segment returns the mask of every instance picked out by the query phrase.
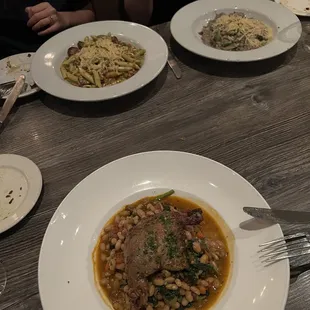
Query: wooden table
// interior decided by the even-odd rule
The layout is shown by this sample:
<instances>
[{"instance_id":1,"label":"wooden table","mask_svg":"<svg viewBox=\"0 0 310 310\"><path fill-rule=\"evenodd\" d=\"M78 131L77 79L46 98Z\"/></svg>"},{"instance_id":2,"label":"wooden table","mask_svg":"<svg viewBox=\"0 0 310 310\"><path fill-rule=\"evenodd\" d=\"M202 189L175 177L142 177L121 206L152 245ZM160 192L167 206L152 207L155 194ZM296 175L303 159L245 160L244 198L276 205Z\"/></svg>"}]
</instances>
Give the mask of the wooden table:
<instances>
[{"instance_id":1,"label":"wooden table","mask_svg":"<svg viewBox=\"0 0 310 310\"><path fill-rule=\"evenodd\" d=\"M303 25L304 32L298 46L285 55L259 63L238 64L220 63L200 58L185 51L170 39L169 24L161 25L156 28L171 46L179 61L183 74L182 80L177 80L167 67L154 82L134 94L110 102L81 104L63 101L44 94L20 102L13 112L9 123L0 134L0 152L19 154L30 158L40 167L44 179L44 190L36 207L19 225L0 236L0 257L8 272L7 288L0 298L0 310L42 309L38 292L37 270L40 247L45 230L52 215L62 200L75 185L94 170L120 157L139 152L155 150L177 150L195 153L211 158L224 164L238 172L255 186L267 200L272 208L310 210L310 24L305 21ZM302 275L291 287L286 310L301 310L310 309L310 273ZM298 227L283 227L286 232L295 231ZM56 270L58 266L50 266Z\"/></svg>"}]
</instances>

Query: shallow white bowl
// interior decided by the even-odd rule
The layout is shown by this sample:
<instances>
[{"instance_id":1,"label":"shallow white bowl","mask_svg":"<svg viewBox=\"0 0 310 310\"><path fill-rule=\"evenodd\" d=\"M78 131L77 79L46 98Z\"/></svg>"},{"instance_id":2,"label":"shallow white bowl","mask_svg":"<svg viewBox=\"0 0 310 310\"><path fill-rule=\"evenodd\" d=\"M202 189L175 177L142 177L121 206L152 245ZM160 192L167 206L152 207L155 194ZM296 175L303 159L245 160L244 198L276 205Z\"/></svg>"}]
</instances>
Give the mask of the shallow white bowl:
<instances>
[{"instance_id":1,"label":"shallow white bowl","mask_svg":"<svg viewBox=\"0 0 310 310\"><path fill-rule=\"evenodd\" d=\"M235 239L231 280L225 292L213 309L232 310L236 309L259 310L264 309L283 310L286 302L289 283L289 265L287 260L265 268L261 263L257 252L259 244L283 236L280 227L276 225L266 228L257 230L251 222L246 222L251 218L242 211L242 206L251 205L268 208L267 203L257 191L239 175L225 166L206 158L187 153L163 151L138 154L120 159L104 166L90 175L74 188L57 209L48 226L41 248L39 263L39 287L42 303L45 310L61 310L110 309L101 299L95 285L92 262L92 252L103 225L123 206L146 196L159 194L169 189L175 189L177 195L197 201L209 204L220 214L232 231Z\"/></svg>"},{"instance_id":2,"label":"shallow white bowl","mask_svg":"<svg viewBox=\"0 0 310 310\"><path fill-rule=\"evenodd\" d=\"M50 94L64 99L78 101L100 101L119 97L137 90L141 88L153 80L162 70L166 64L168 55L168 51L166 43L156 32L149 28L138 24L121 21L102 21L82 25L69 29L60 33L53 37L40 47L33 58L31 70L34 81L41 89ZM111 86L100 88L83 88L74 86L64 80L61 75L60 70L60 65L67 55L67 51L70 46L76 45L78 41L83 40L86 36L107 34L110 33L115 35L121 40L138 45L146 50L145 61L141 69L131 78L121 83Z\"/></svg>"},{"instance_id":3,"label":"shallow white bowl","mask_svg":"<svg viewBox=\"0 0 310 310\"><path fill-rule=\"evenodd\" d=\"M248 0L199 0L188 5L179 10L174 16L171 22L171 33L177 42L186 49L201 56L217 60L236 62L243 62L256 61L273 57L285 52L294 46L298 41L302 32L301 24L298 18L288 9L269 0L262 0L258 1ZM242 12L248 17L252 17L262 21L273 28L274 38L269 44L257 49L246 51L227 51L216 49L203 43L199 34L203 26L216 17L216 14L223 13L231 13L235 11Z\"/></svg>"}]
</instances>

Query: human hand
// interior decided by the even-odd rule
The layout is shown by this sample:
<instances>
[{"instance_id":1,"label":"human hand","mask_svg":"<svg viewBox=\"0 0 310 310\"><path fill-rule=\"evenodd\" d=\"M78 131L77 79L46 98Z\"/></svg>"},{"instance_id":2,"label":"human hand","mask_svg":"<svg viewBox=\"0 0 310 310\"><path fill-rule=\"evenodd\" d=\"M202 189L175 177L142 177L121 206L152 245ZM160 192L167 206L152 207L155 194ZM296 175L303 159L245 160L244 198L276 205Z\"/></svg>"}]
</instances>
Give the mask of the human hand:
<instances>
[{"instance_id":1,"label":"human hand","mask_svg":"<svg viewBox=\"0 0 310 310\"><path fill-rule=\"evenodd\" d=\"M56 9L47 2L43 2L31 7L27 7L25 11L28 15L28 19L27 26L32 28L33 31L38 32L39 35L45 35L49 34L53 32L60 31L64 29L69 27L70 22L66 16L60 12L56 11ZM44 28L44 30L41 29Z\"/></svg>"}]
</instances>

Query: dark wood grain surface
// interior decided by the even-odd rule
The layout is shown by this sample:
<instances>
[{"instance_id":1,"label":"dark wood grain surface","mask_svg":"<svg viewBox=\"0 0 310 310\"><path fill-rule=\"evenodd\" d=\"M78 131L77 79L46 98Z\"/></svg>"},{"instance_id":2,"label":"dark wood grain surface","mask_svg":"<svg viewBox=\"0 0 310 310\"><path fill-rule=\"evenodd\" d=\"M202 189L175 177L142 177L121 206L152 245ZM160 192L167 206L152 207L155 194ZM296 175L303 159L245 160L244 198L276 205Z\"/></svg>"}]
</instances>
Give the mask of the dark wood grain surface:
<instances>
[{"instance_id":1,"label":"dark wood grain surface","mask_svg":"<svg viewBox=\"0 0 310 310\"><path fill-rule=\"evenodd\" d=\"M164 37L179 60L184 76L178 81L167 67L154 82L134 94L109 102L83 104L68 102L43 94L19 102L12 113L8 124L0 133L0 152L19 154L30 158L40 167L44 179L44 190L35 208L19 225L0 236L0 257L8 273L7 287L0 299L0 310L42 309L39 296L37 275L39 251L45 230L53 213L66 194L80 181L94 170L115 159L138 152L169 149L195 153L211 158L224 164L238 172L255 186L267 200L272 208L280 208L296 210L310 210L310 23L303 21L303 34L298 46L286 54L270 60L257 63L239 64L221 63L200 58L185 51L170 39L169 24L156 27ZM301 310L310 309L310 273L305 273L291 286L286 310ZM284 231L289 232L310 227L283 226Z\"/></svg>"}]
</instances>

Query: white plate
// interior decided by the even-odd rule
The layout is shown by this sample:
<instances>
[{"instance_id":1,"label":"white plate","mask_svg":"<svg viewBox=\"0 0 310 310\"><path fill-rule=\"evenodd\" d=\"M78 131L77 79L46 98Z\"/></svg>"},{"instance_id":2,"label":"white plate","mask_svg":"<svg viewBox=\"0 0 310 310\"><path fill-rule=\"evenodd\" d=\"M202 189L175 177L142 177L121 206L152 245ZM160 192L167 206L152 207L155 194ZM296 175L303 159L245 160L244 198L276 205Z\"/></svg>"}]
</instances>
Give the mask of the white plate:
<instances>
[{"instance_id":1,"label":"white plate","mask_svg":"<svg viewBox=\"0 0 310 310\"><path fill-rule=\"evenodd\" d=\"M188 5L179 10L174 16L171 22L171 32L173 36L180 45L192 52L201 56L222 61L242 62L255 61L270 58L280 54L292 48L298 41L302 32L301 24L298 18L286 8L268 0L253 1L245 0L199 0ZM268 44L260 48L248 51L225 51L213 48L203 43L199 34L203 26L216 17L216 13L230 13L235 11L244 12L246 16L258 19L271 26L274 33L274 39Z\"/></svg>"},{"instance_id":2,"label":"white plate","mask_svg":"<svg viewBox=\"0 0 310 310\"><path fill-rule=\"evenodd\" d=\"M288 8L290 10L295 14L299 16L310 16L310 0L275 0L276 3L281 4Z\"/></svg>"},{"instance_id":3,"label":"white plate","mask_svg":"<svg viewBox=\"0 0 310 310\"><path fill-rule=\"evenodd\" d=\"M31 210L37 201L41 192L42 186L42 177L39 168L29 159L21 156L8 154L2 154L0 157L0 233L4 232L15 225L25 217Z\"/></svg>"},{"instance_id":4,"label":"white plate","mask_svg":"<svg viewBox=\"0 0 310 310\"><path fill-rule=\"evenodd\" d=\"M19 98L31 95L39 91L40 89L34 82L30 71L31 65L32 60L34 53L22 53L20 54L16 54L0 60L0 84L6 82L10 81L15 80L22 74L24 74L26 78L26 82L28 85L26 91L19 95Z\"/></svg>"},{"instance_id":5,"label":"white plate","mask_svg":"<svg viewBox=\"0 0 310 310\"><path fill-rule=\"evenodd\" d=\"M54 96L70 100L79 101L100 101L118 97L132 92L141 88L153 80L162 70L167 62L168 52L167 46L164 40L155 32L149 28L138 24L120 21L102 21L81 25L64 31L53 37L41 46L34 57L31 70L34 80L41 89ZM86 36L93 35L107 34L110 33L117 36L120 40L129 41L140 46L146 50L145 61L143 66L134 76L127 80L116 85L91 89L76 87L63 80L60 71L60 65L65 58L69 47L76 44L79 40L83 40Z\"/></svg>"},{"instance_id":6,"label":"white plate","mask_svg":"<svg viewBox=\"0 0 310 310\"><path fill-rule=\"evenodd\" d=\"M39 291L44 310L61 310L110 309L101 299L95 287L91 254L101 230L106 221L121 207L145 196L157 194L169 189L175 189L177 194L194 200L207 202L221 215L233 232L235 239L235 247L231 280L225 293L213 309L230 310L240 309L255 310L269 309L276 310L283 310L287 299L289 280L289 261L283 261L266 268L261 265L257 254L258 244L283 236L280 227L276 225L260 230L244 230L239 227L240 223L250 219L242 210L242 206L251 205L268 208L267 203L257 191L239 175L225 166L206 158L187 153L162 151L132 155L113 162L92 173L73 189L60 205L52 218L45 234L41 249L39 261Z\"/></svg>"}]
</instances>

